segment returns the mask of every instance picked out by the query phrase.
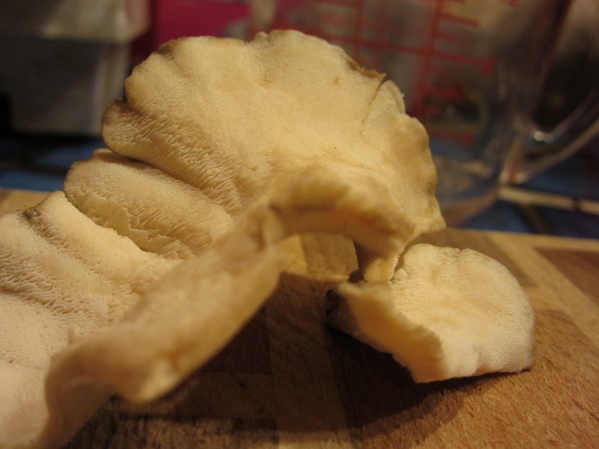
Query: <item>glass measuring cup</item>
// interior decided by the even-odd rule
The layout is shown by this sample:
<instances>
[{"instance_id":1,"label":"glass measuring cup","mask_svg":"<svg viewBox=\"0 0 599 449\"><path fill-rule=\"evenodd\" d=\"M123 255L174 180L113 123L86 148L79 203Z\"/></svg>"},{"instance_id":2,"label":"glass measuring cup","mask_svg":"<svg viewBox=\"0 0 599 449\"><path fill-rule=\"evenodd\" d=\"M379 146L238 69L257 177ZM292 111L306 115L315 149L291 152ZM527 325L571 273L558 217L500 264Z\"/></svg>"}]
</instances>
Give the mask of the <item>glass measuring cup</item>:
<instances>
[{"instance_id":1,"label":"glass measuring cup","mask_svg":"<svg viewBox=\"0 0 599 449\"><path fill-rule=\"evenodd\" d=\"M566 119L549 129L542 129L533 118L570 4L570 0L250 0L251 11L250 32L278 29L297 29L323 38L344 48L350 56L363 66L376 69L395 82L403 93L407 112L421 121L429 133L431 150L439 173L437 196L448 224L456 226L492 203L501 185L523 181L576 150L599 130L599 98L590 96Z\"/></svg>"}]
</instances>

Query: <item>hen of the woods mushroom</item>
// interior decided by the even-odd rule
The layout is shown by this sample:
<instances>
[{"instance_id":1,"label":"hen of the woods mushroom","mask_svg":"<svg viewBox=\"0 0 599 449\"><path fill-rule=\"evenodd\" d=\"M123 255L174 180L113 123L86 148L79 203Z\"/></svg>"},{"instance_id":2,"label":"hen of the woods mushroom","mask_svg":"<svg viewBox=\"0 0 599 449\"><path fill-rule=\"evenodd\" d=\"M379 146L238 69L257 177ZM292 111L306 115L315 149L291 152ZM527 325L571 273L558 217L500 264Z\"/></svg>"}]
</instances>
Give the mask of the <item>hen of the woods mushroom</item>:
<instances>
[{"instance_id":1,"label":"hen of the woods mushroom","mask_svg":"<svg viewBox=\"0 0 599 449\"><path fill-rule=\"evenodd\" d=\"M393 356L409 370L416 382L425 382L497 371L520 371L533 363L533 315L525 294L505 267L479 253L419 244L405 249L419 234L445 227L434 193L436 176L423 126L405 114L401 93L378 73L361 68L340 49L315 38L291 31L257 35L252 42L212 38L189 38L170 42L136 68L125 84L126 99L112 103L104 115L104 139L108 150L98 150L91 159L74 165L61 192L55 192L35 208L0 218L0 381L0 447L57 447L66 442L113 393L133 401L149 401L169 391L226 345L271 295L288 261L281 242L293 234L312 232L342 234L354 242L358 272L337 286L329 323Z\"/></svg>"}]
</instances>

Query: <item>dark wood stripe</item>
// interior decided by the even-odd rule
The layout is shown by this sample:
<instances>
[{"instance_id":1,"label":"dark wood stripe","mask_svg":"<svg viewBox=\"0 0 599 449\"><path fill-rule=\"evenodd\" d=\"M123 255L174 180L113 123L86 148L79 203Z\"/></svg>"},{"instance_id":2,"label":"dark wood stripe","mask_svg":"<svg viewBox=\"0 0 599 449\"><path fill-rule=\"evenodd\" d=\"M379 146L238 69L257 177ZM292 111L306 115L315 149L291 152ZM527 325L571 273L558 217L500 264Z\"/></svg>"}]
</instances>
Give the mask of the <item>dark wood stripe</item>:
<instances>
[{"instance_id":1,"label":"dark wood stripe","mask_svg":"<svg viewBox=\"0 0 599 449\"><path fill-rule=\"evenodd\" d=\"M208 418L174 419L150 415L117 413L106 411L97 414L74 438L64 449L92 448L97 449L120 449L127 448L150 449L189 449L243 447L276 448L278 443L275 426L273 420L262 420L234 418Z\"/></svg>"},{"instance_id":2,"label":"dark wood stripe","mask_svg":"<svg viewBox=\"0 0 599 449\"><path fill-rule=\"evenodd\" d=\"M8 190L0 189L0 208L1 210L2 203L7 199L10 194L10 193Z\"/></svg>"},{"instance_id":3,"label":"dark wood stripe","mask_svg":"<svg viewBox=\"0 0 599 449\"><path fill-rule=\"evenodd\" d=\"M584 293L599 304L599 253L584 251L578 251L543 248L537 248L537 251L554 265L558 270Z\"/></svg>"}]
</instances>

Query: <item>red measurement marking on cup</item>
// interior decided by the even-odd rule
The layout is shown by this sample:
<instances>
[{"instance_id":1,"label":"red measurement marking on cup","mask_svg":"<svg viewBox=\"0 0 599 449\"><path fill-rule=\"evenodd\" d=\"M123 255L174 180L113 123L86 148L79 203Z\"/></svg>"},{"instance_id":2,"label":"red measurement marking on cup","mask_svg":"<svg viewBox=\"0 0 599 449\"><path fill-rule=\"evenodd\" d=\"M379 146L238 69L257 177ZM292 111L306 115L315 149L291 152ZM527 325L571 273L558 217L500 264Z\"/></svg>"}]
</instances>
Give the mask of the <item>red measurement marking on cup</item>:
<instances>
[{"instance_id":1,"label":"red measurement marking on cup","mask_svg":"<svg viewBox=\"0 0 599 449\"><path fill-rule=\"evenodd\" d=\"M448 74L449 69L436 66L435 64L456 64L469 67L478 70L482 76L491 74L495 68L495 60L491 57L480 59L461 54L437 51L437 43L442 40L448 41L457 40L457 35L442 30L441 25L447 22L454 26L473 28L479 28L479 22L475 19L446 11L445 7L447 3L452 1L456 3L466 4L466 0L428 0L433 2L429 30L423 53L423 59L414 90L414 97L413 108L410 113L426 122L426 118L438 116L443 112L442 108L435 104L428 104L432 101L436 102L445 100L453 102L457 102L464 96L459 89L447 88L440 88L430 85L432 75L438 76ZM458 132L436 129L430 123L427 127L428 133L439 138L454 140L466 145L470 145L474 137L473 133L468 131Z\"/></svg>"}]
</instances>

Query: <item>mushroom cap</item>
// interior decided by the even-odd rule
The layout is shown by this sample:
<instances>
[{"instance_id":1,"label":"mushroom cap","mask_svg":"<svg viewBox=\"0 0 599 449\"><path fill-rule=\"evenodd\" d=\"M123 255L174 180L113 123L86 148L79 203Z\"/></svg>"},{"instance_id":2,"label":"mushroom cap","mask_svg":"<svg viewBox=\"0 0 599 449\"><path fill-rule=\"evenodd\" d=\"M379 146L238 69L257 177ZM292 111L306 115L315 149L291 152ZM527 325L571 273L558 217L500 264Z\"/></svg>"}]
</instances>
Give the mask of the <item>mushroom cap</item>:
<instances>
[{"instance_id":1,"label":"mushroom cap","mask_svg":"<svg viewBox=\"0 0 599 449\"><path fill-rule=\"evenodd\" d=\"M125 100L115 102L104 112L103 137L109 149L123 156L145 162L176 178L201 189L214 203L232 215L237 215L268 190L273 181L297 169L322 165L337 172L356 171L378 183L380 190L386 190L392 199L387 209L397 208L414 223L413 235L442 228L444 224L434 193L437 177L428 145L428 136L419 122L405 114L402 95L392 82L384 82L384 75L359 67L342 49L317 38L291 30L257 34L250 43L235 39L203 38L182 38L163 45L159 51L137 66L125 84Z\"/></svg>"},{"instance_id":2,"label":"mushroom cap","mask_svg":"<svg viewBox=\"0 0 599 449\"><path fill-rule=\"evenodd\" d=\"M420 383L494 372L518 372L531 366L535 359L534 315L526 294L511 273L497 261L478 252L468 249L443 248L425 244L412 245L404 254L402 266L388 283L341 284L337 290L343 300L329 318L333 325L380 350L391 353L398 362L407 367L414 379Z\"/></svg>"}]
</instances>

